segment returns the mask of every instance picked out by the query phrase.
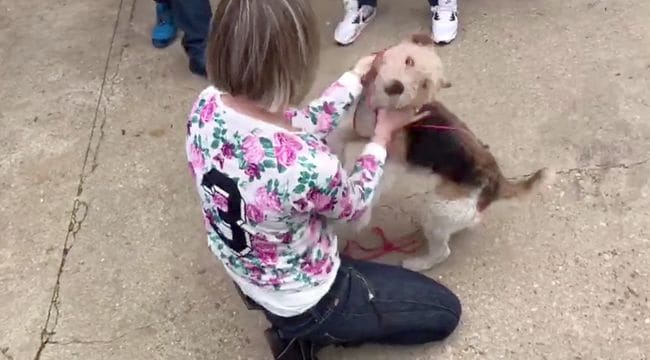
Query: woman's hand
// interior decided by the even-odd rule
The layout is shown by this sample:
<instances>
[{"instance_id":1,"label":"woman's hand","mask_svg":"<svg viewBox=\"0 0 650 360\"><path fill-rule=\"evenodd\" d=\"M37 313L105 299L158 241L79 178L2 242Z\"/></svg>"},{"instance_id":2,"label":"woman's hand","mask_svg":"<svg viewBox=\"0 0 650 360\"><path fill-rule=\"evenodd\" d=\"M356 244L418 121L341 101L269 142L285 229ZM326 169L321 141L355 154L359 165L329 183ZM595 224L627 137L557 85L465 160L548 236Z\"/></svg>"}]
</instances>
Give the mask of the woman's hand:
<instances>
[{"instance_id":1,"label":"woman's hand","mask_svg":"<svg viewBox=\"0 0 650 360\"><path fill-rule=\"evenodd\" d=\"M393 110L379 109L378 112L374 135L371 141L385 147L389 144L392 139L393 135L396 131L417 120L412 110L403 110L397 111Z\"/></svg>"},{"instance_id":2,"label":"woman's hand","mask_svg":"<svg viewBox=\"0 0 650 360\"><path fill-rule=\"evenodd\" d=\"M360 77L363 77L365 74L369 72L372 66L375 59L375 55L371 55L361 58L353 68L352 71L353 72Z\"/></svg>"}]
</instances>

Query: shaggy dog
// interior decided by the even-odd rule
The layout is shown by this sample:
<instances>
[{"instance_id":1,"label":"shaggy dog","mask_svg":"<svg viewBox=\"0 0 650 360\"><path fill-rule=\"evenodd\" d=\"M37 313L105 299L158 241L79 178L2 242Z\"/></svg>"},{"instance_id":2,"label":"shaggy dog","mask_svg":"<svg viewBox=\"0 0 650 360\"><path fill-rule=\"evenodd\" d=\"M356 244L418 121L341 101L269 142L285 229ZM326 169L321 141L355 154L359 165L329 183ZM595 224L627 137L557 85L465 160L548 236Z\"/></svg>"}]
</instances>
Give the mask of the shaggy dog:
<instances>
[{"instance_id":1,"label":"shaggy dog","mask_svg":"<svg viewBox=\"0 0 650 360\"><path fill-rule=\"evenodd\" d=\"M377 108L384 107L394 109L413 109L419 120L398 133L392 144L384 175L375 196L376 202L382 193L396 186L396 177L402 185L408 182L410 194L403 198L402 202L414 219L427 241L428 253L423 256L406 259L402 266L415 271L426 270L446 259L450 253L448 242L453 234L480 223L482 213L495 201L503 199L520 198L531 193L547 180L549 172L545 169L539 170L525 180L513 182L504 177L494 157L489 151L461 120L436 99L438 91L451 85L444 77L441 62L434 49L433 41L426 35L415 35L411 38L376 55L372 70L364 77L364 92L356 111L353 128L356 135L366 138L371 137L374 130ZM349 133L341 138L345 143L343 159L345 164L353 163L367 140L354 139ZM366 227L370 222L371 210L356 223L357 230Z\"/></svg>"}]
</instances>

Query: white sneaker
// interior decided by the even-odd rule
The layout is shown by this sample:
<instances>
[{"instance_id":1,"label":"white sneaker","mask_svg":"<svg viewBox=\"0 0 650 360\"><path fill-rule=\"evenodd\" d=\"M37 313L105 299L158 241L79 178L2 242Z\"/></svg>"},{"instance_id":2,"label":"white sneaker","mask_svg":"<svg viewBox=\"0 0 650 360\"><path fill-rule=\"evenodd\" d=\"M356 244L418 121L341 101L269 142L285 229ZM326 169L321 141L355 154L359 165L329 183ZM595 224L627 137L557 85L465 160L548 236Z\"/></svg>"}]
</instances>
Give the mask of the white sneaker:
<instances>
[{"instance_id":1,"label":"white sneaker","mask_svg":"<svg viewBox=\"0 0 650 360\"><path fill-rule=\"evenodd\" d=\"M375 16L376 12L376 8L368 5L364 5L359 8L357 0L344 0L345 10L345 15L342 21L336 26L334 37L336 42L342 45L348 45L354 42L359 36L363 30Z\"/></svg>"},{"instance_id":2,"label":"white sneaker","mask_svg":"<svg viewBox=\"0 0 650 360\"><path fill-rule=\"evenodd\" d=\"M432 28L433 38L436 43L449 43L455 39L457 35L458 21L457 3L456 0L439 0L439 5L431 8L432 14Z\"/></svg>"}]
</instances>

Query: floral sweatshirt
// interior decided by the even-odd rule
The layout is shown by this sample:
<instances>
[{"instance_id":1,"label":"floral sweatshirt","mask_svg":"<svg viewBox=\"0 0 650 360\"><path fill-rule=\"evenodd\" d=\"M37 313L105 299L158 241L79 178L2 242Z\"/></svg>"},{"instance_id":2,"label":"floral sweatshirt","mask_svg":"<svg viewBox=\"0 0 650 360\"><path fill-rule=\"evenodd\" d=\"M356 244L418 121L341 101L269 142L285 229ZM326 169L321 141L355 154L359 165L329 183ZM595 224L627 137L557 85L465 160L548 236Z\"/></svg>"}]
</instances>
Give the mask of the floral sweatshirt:
<instances>
[{"instance_id":1,"label":"floral sweatshirt","mask_svg":"<svg viewBox=\"0 0 650 360\"><path fill-rule=\"evenodd\" d=\"M380 145L369 143L358 160L352 172L348 174L323 141L354 104L362 89L359 77L352 73L346 73L325 91L322 97L312 102L304 109L291 109L284 115L299 132L293 132L237 112L223 103L219 89L209 87L202 91L189 116L187 132L187 155L201 201L209 247L222 262L229 274L245 294L274 314L286 317L299 315L314 305L330 290L340 263L336 238L330 219L352 220L360 217L370 204L386 159L386 150Z\"/></svg>"}]
</instances>

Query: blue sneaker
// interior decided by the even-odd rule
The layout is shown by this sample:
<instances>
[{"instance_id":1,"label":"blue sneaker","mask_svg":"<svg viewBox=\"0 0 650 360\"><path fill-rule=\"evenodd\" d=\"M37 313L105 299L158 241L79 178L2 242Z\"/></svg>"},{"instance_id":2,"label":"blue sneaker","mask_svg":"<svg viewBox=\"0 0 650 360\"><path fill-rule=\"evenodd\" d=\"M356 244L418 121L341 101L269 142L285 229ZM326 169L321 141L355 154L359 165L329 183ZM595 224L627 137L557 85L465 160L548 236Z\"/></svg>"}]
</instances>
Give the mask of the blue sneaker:
<instances>
[{"instance_id":1,"label":"blue sneaker","mask_svg":"<svg viewBox=\"0 0 650 360\"><path fill-rule=\"evenodd\" d=\"M170 3L158 2L156 4L156 18L157 22L152 31L152 43L155 48L164 48L170 45L175 40L177 33L177 29L174 23Z\"/></svg>"}]
</instances>

